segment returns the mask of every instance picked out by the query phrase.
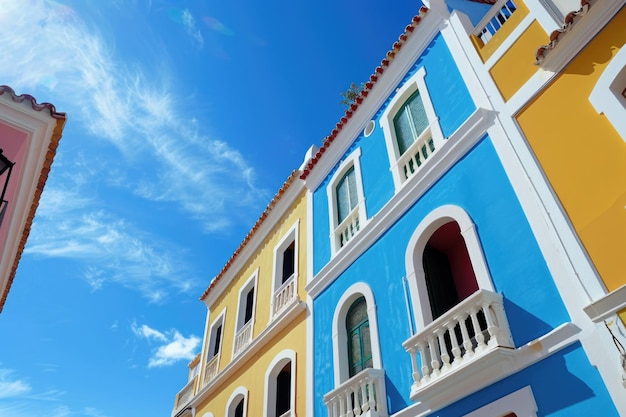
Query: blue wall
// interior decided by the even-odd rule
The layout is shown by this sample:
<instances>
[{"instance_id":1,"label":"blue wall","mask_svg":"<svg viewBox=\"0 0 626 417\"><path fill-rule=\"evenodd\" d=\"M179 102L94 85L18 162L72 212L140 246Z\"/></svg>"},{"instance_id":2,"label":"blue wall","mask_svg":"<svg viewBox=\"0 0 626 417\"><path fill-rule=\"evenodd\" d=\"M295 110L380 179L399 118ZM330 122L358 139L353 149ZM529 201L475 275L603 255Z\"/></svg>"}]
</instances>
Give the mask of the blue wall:
<instances>
[{"instance_id":1,"label":"blue wall","mask_svg":"<svg viewBox=\"0 0 626 417\"><path fill-rule=\"evenodd\" d=\"M569 318L522 210L489 138L485 137L438 181L388 231L351 265L325 290L314 301L314 354L316 414L325 415L325 407L322 400L323 395L334 388L332 340L330 330L335 309L340 298L349 286L358 281L367 283L373 291L376 302L382 360L386 372L391 414L412 404L408 397L412 381L410 358L401 345L410 335L401 277L406 276L405 263L405 252L412 233L425 216L442 205L453 204L464 208L474 221L496 291L504 294L506 312L516 346L522 345L544 334L562 323L567 322Z\"/></svg>"}]
</instances>

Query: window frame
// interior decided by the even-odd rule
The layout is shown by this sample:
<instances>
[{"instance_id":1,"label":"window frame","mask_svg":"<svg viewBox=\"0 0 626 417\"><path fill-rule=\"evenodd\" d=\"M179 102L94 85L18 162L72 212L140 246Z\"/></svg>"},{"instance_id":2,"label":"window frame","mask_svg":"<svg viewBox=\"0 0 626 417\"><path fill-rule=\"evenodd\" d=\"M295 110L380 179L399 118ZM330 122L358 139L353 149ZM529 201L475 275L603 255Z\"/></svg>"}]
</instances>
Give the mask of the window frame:
<instances>
[{"instance_id":1,"label":"window frame","mask_svg":"<svg viewBox=\"0 0 626 417\"><path fill-rule=\"evenodd\" d=\"M274 260L271 298L270 303L270 321L274 316L274 307L276 292L280 289L283 284L282 280L284 253L293 241L294 245L294 270L293 274L295 287L294 290L297 295L298 289L299 265L299 231L300 219L297 219L296 221L282 237L274 248Z\"/></svg>"},{"instance_id":2,"label":"window frame","mask_svg":"<svg viewBox=\"0 0 626 417\"><path fill-rule=\"evenodd\" d=\"M372 355L372 369L382 369L382 363L378 330L378 326L375 301L373 292L369 286L362 282L358 282L349 287L343 294L337 304L333 317L332 332L334 369L334 381L335 387L338 387L350 378L349 373L348 334L347 336L346 320L348 311L355 301L361 297L364 297L366 302L370 333L370 340Z\"/></svg>"},{"instance_id":3,"label":"window frame","mask_svg":"<svg viewBox=\"0 0 626 417\"><path fill-rule=\"evenodd\" d=\"M433 321L425 275L422 265L422 257L426 245L435 231L448 222L455 221L458 225L465 243L479 289L483 289L495 292L494 287L475 226L469 214L461 207L454 205L443 205L430 212L418 225L410 238L405 255L405 264L409 285L410 296L415 323L418 329L422 329Z\"/></svg>"},{"instance_id":4,"label":"window frame","mask_svg":"<svg viewBox=\"0 0 626 417\"><path fill-rule=\"evenodd\" d=\"M224 337L224 326L225 322L226 306L212 322L209 328L209 336L207 354L207 363L216 356L220 355L222 353L222 349ZM214 354L215 346L215 341L217 328L220 324L222 326L219 343L218 352Z\"/></svg>"},{"instance_id":5,"label":"window frame","mask_svg":"<svg viewBox=\"0 0 626 417\"><path fill-rule=\"evenodd\" d=\"M347 243L341 246L338 236L338 231L340 224L338 220L338 204L336 196L336 190L338 185L350 168L354 168L357 197L357 205L350 211L358 210L359 228L355 235L364 228L367 222L367 216L365 202L365 197L362 180L362 174L360 160L361 152L361 148L357 148L346 158L342 161L331 178L326 188L329 207L329 220L330 230L331 252L333 255L339 252Z\"/></svg>"},{"instance_id":6,"label":"window frame","mask_svg":"<svg viewBox=\"0 0 626 417\"><path fill-rule=\"evenodd\" d=\"M227 417L234 417L236 408L240 401L243 401L243 416L245 417L249 414L247 413L248 399L248 390L243 386L239 386L232 392L229 398L226 406L225 415Z\"/></svg>"},{"instance_id":7,"label":"window frame","mask_svg":"<svg viewBox=\"0 0 626 417\"><path fill-rule=\"evenodd\" d=\"M624 97L624 92L626 88L626 44L624 44L608 64L600 76L589 96L589 100L598 114L604 114L617 131L624 141L626 141L626 97Z\"/></svg>"},{"instance_id":8,"label":"window frame","mask_svg":"<svg viewBox=\"0 0 626 417\"><path fill-rule=\"evenodd\" d=\"M363 329L366 324L369 331L369 318L367 315L367 302L364 297L359 297L352 302L346 313L346 334L348 346L348 358L349 376L351 377L357 374L359 372L355 372L352 376L352 370L355 364L354 357L354 353L352 341L353 334L356 332L359 337L359 343L361 371L367 368L366 364L368 360L373 358L371 346L371 335L366 341L364 336ZM366 313L366 317L350 328L348 328L347 321L352 311L355 310L355 305L361 300L365 303ZM368 359L364 354L366 352L364 347L366 343L370 343L370 355Z\"/></svg>"},{"instance_id":9,"label":"window frame","mask_svg":"<svg viewBox=\"0 0 626 417\"><path fill-rule=\"evenodd\" d=\"M425 81L426 69L422 66L401 87L396 90L396 93L383 113L380 120L380 124L383 131L390 164L390 170L392 173L395 189L398 190L412 177L405 179L402 178L404 174L402 168L397 164L403 155L400 154L397 136L395 129L394 120L399 113L404 110L406 103L415 93L419 91L420 95L429 125L422 133L430 129L430 134L433 140L435 150L430 153L430 157L439 150L444 143L444 137ZM422 166L428 162L428 159L423 161Z\"/></svg>"},{"instance_id":10,"label":"window frame","mask_svg":"<svg viewBox=\"0 0 626 417\"><path fill-rule=\"evenodd\" d=\"M245 313L247 305L247 295L250 289L254 289L252 305L252 315L249 321L254 327L258 292L258 283L259 267L253 273L240 288L238 298L238 308L237 310L235 331L233 336L232 351L233 356L242 352L235 353L236 341L238 335L240 331L248 322L244 322L245 318Z\"/></svg>"},{"instance_id":11,"label":"window frame","mask_svg":"<svg viewBox=\"0 0 626 417\"><path fill-rule=\"evenodd\" d=\"M296 351L289 349L285 349L277 354L272 360L267 369L265 375L265 381L264 410L263 417L281 417L275 415L276 407L277 383L277 377L287 363L291 363L290 407L291 415L295 417L296 395Z\"/></svg>"}]
</instances>

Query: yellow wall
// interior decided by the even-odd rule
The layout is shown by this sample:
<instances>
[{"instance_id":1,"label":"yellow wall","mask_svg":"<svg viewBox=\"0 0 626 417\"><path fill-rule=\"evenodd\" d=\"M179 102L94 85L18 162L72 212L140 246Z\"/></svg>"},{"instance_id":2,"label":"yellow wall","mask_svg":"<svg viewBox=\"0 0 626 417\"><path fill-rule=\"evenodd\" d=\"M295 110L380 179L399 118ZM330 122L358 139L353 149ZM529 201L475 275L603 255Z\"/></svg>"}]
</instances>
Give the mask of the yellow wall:
<instances>
[{"instance_id":1,"label":"yellow wall","mask_svg":"<svg viewBox=\"0 0 626 417\"><path fill-rule=\"evenodd\" d=\"M239 290L254 273L259 268L256 292L253 335L253 341L270 324L270 310L272 295L272 282L274 278L274 249L298 221L297 242L298 293L300 300L306 301L305 283L306 279L306 194L302 192L287 213L268 236L238 275L211 307L211 315L204 337L208 341L211 324L226 307L226 312L224 324L219 367L220 372L232 361L232 353L239 298ZM296 415L304 416L306 412L305 394L306 348L306 313L302 312L270 342L245 363L229 378L221 383L196 410L196 415L202 417L207 411L217 416L223 416L230 396L237 387L244 386L248 391L248 416L263 416L265 375L271 362L279 352L289 348L296 352L295 374L296 378ZM204 342L208 350L208 342Z\"/></svg>"},{"instance_id":2,"label":"yellow wall","mask_svg":"<svg viewBox=\"0 0 626 417\"><path fill-rule=\"evenodd\" d=\"M626 9L622 9L600 34L573 61L559 77L518 115L517 119L523 131L608 289L613 290L626 283L626 275L623 264L626 253L626 142L618 134L605 116L597 114L588 99L590 93L607 64L626 40Z\"/></svg>"},{"instance_id":3,"label":"yellow wall","mask_svg":"<svg viewBox=\"0 0 626 417\"><path fill-rule=\"evenodd\" d=\"M502 96L505 100L509 100L530 78L539 68L534 64L535 60L535 52L537 48L547 42L547 34L535 19L530 25L499 60L494 65L490 70L490 72Z\"/></svg>"}]
</instances>

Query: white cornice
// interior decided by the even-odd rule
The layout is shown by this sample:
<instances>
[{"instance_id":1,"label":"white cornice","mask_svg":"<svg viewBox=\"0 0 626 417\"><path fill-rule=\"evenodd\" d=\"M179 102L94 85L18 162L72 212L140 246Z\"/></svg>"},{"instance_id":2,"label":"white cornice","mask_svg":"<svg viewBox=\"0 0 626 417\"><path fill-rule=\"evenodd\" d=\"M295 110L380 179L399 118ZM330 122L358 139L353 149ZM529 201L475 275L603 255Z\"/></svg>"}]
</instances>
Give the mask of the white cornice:
<instances>
[{"instance_id":1,"label":"white cornice","mask_svg":"<svg viewBox=\"0 0 626 417\"><path fill-rule=\"evenodd\" d=\"M495 112L479 108L448 138L443 146L433 157L431 164L423 167L418 175L413 176L405 182L403 186L374 217L370 218L367 226L354 236L350 243L343 248L327 263L305 288L308 294L314 299L337 278L339 274L343 271L362 254L403 215L406 210L413 204L482 138L493 123L495 118Z\"/></svg>"},{"instance_id":2,"label":"white cornice","mask_svg":"<svg viewBox=\"0 0 626 417\"><path fill-rule=\"evenodd\" d=\"M388 98L392 95L394 90L414 65L416 60L439 32L445 24L441 16L429 11L423 16L413 32L409 34L407 40L396 54L382 74L378 74L378 79L369 92L367 97L344 126L330 146L324 155L312 169L305 181L307 189L315 191L331 170L335 166L364 128L367 123L376 113Z\"/></svg>"}]
</instances>

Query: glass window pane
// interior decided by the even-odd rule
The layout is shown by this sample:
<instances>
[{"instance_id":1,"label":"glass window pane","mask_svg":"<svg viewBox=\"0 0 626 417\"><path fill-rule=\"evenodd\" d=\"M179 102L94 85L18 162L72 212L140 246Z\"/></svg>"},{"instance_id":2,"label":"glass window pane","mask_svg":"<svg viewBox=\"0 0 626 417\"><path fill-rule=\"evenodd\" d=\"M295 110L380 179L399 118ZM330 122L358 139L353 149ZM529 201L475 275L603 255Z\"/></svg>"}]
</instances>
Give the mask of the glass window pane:
<instances>
[{"instance_id":1,"label":"glass window pane","mask_svg":"<svg viewBox=\"0 0 626 417\"><path fill-rule=\"evenodd\" d=\"M355 208L358 202L358 198L356 186L356 180L355 173L352 167L347 177L349 197L350 211Z\"/></svg>"},{"instance_id":2,"label":"glass window pane","mask_svg":"<svg viewBox=\"0 0 626 417\"><path fill-rule=\"evenodd\" d=\"M409 98L407 104L408 110L410 114L412 120L416 135L418 136L429 126L428 120L421 97L419 91L418 91Z\"/></svg>"},{"instance_id":3,"label":"glass window pane","mask_svg":"<svg viewBox=\"0 0 626 417\"><path fill-rule=\"evenodd\" d=\"M401 155L410 147L414 140L414 137L412 132L408 115L404 107L394 119L394 127L398 144L399 153Z\"/></svg>"},{"instance_id":4,"label":"glass window pane","mask_svg":"<svg viewBox=\"0 0 626 417\"><path fill-rule=\"evenodd\" d=\"M339 182L336 188L336 195L338 215L338 223L341 223L349 214L352 208L351 205L351 198L350 194L352 186L356 197L356 185L354 175L354 167L351 167L342 178ZM351 181L354 185L349 185Z\"/></svg>"}]
</instances>

